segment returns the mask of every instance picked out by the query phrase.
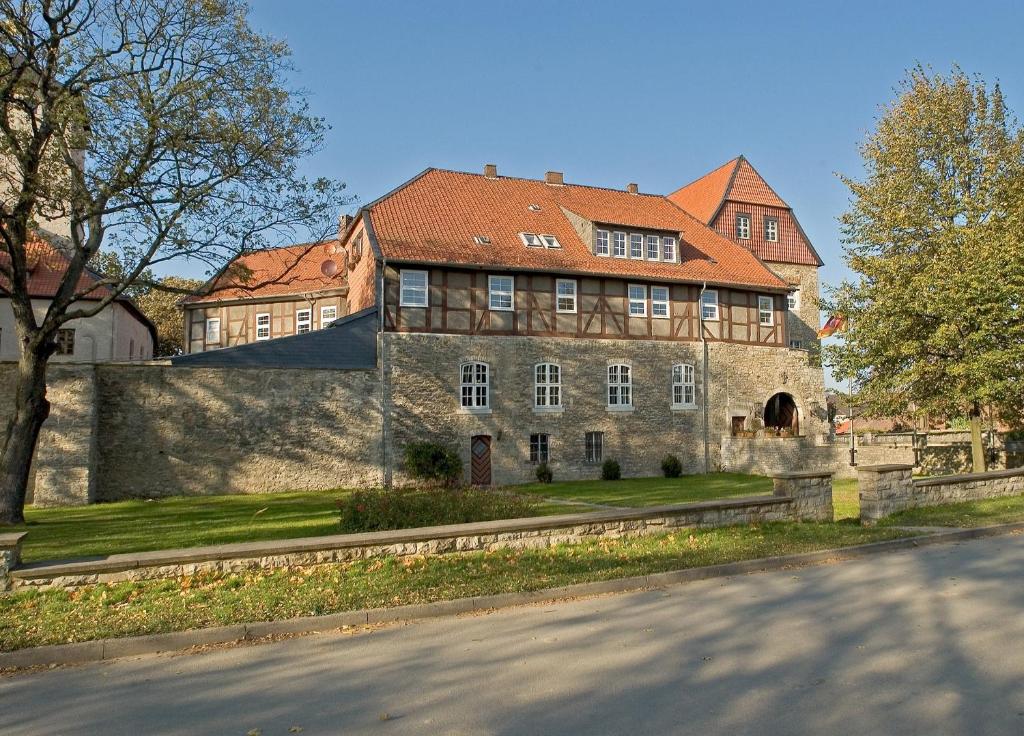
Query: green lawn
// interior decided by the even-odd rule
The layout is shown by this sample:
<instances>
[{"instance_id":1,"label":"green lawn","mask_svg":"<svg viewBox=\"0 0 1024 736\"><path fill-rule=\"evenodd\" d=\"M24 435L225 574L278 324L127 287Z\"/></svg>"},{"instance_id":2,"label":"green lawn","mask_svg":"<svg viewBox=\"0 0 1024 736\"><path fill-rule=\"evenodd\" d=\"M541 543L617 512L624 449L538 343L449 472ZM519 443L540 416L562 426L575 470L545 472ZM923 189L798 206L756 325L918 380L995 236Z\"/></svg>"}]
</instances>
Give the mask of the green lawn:
<instances>
[{"instance_id":1,"label":"green lawn","mask_svg":"<svg viewBox=\"0 0 1024 736\"><path fill-rule=\"evenodd\" d=\"M834 517L837 521L845 519L859 519L860 513L858 480L854 479L833 479L833 495Z\"/></svg>"},{"instance_id":2,"label":"green lawn","mask_svg":"<svg viewBox=\"0 0 1024 736\"><path fill-rule=\"evenodd\" d=\"M931 526L954 527L974 527L1024 521L1024 495L998 498L906 510L885 518L879 522L879 526Z\"/></svg>"},{"instance_id":3,"label":"green lawn","mask_svg":"<svg viewBox=\"0 0 1024 736\"><path fill-rule=\"evenodd\" d=\"M533 494L547 498L580 501L597 504L622 507L644 507L701 501L723 498L763 495L773 493L773 484L771 478L731 473L716 473L704 475L691 475L674 478L655 477L651 478L632 478L615 481L594 480L557 482L549 484L533 484L511 487L516 492Z\"/></svg>"},{"instance_id":4,"label":"green lawn","mask_svg":"<svg viewBox=\"0 0 1024 736\"><path fill-rule=\"evenodd\" d=\"M550 549L404 558L387 557L337 564L221 576L200 575L178 579L93 585L76 590L28 590L0 597L0 651L32 646L191 629L251 621L274 620L383 606L394 606L508 592L525 591L771 556L862 544L909 535L900 529L864 528L852 523L778 523L703 530L681 530L670 534L559 545Z\"/></svg>"}]
</instances>

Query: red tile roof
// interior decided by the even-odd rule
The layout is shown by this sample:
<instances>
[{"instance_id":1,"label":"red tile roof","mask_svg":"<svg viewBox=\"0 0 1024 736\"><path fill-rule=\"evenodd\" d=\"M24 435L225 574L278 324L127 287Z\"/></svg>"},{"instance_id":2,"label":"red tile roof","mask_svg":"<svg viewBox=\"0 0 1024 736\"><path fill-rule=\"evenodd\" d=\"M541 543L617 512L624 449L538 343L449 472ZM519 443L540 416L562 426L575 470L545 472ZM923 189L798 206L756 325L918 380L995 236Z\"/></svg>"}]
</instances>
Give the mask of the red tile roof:
<instances>
[{"instance_id":1,"label":"red tile roof","mask_svg":"<svg viewBox=\"0 0 1024 736\"><path fill-rule=\"evenodd\" d=\"M308 293L343 288L346 284L346 271L340 257L332 254L332 246L338 244L336 240L326 242L300 244L250 253L236 258L212 280L203 294L185 299L185 303L211 302L229 300L252 299ZM325 276L321 269L323 263L331 258L338 264L338 271L333 277Z\"/></svg>"},{"instance_id":2,"label":"red tile roof","mask_svg":"<svg viewBox=\"0 0 1024 736\"><path fill-rule=\"evenodd\" d=\"M41 240L35 240L26 243L26 260L29 273L27 284L29 295L36 298L54 298L62 282L70 259L48 242ZM105 286L96 286L101 277L86 269L80 277L76 286L76 293L88 293L82 298L98 300L107 296L112 292ZM0 292L10 292L10 284L4 277L0 275ZM5 251L0 251L0 264L10 265L10 255Z\"/></svg>"},{"instance_id":3,"label":"red tile roof","mask_svg":"<svg viewBox=\"0 0 1024 736\"><path fill-rule=\"evenodd\" d=\"M576 185L550 185L540 181L506 177L489 178L482 175L435 169L430 169L367 207L376 239L388 261L441 264L454 264L500 268L630 276L670 281L744 285L783 289L787 286L749 252L723 237L662 196ZM680 236L680 264L596 256L576 230L567 212L601 225L668 231ZM556 235L561 249L527 248L518 237L521 232ZM485 235L492 241L487 245L474 244L474 236Z\"/></svg>"},{"instance_id":4,"label":"red tile roof","mask_svg":"<svg viewBox=\"0 0 1024 736\"><path fill-rule=\"evenodd\" d=\"M685 186L668 195L667 198L693 215L706 224L710 223L714 215L722 204L740 158L732 160Z\"/></svg>"}]
</instances>

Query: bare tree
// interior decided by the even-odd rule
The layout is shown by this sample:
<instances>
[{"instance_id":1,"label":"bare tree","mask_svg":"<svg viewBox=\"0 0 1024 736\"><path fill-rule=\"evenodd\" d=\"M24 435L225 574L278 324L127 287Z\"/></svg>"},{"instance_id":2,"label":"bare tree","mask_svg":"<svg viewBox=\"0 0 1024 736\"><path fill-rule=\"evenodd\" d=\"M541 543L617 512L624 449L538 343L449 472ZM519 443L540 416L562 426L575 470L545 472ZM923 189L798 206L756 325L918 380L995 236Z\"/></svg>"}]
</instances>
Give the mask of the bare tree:
<instances>
[{"instance_id":1,"label":"bare tree","mask_svg":"<svg viewBox=\"0 0 1024 736\"><path fill-rule=\"evenodd\" d=\"M45 377L57 330L68 321L98 314L153 266L175 259L199 261L214 267L243 252L265 247L271 239L320 240L330 233L343 197L343 184L327 180L308 181L297 171L300 159L320 149L327 125L310 113L302 91L290 86L289 49L283 44L258 33L248 26L245 5L237 0L0 0L0 290L8 292L15 316L20 350L14 411L5 431L0 456L0 524L21 524L31 461L39 431L49 412ZM28 288L30 264L27 249L45 221L66 222L68 268L45 314L34 313ZM104 276L87 292L79 291L80 276L94 263L101 247L117 252L126 268L120 276Z\"/></svg>"}]
</instances>

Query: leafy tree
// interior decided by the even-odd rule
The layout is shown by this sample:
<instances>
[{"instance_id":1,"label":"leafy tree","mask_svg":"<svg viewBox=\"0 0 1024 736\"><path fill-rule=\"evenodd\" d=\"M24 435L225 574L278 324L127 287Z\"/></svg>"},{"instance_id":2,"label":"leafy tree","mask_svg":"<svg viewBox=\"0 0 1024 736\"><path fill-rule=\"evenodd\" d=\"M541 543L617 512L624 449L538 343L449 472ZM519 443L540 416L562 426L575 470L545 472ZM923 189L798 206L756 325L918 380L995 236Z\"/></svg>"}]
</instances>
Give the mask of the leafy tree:
<instances>
[{"instance_id":1,"label":"leafy tree","mask_svg":"<svg viewBox=\"0 0 1024 736\"><path fill-rule=\"evenodd\" d=\"M185 295L197 292L205 282L176 276L168 276L161 279L143 295L137 298L137 303L143 313L153 321L157 329L158 343L155 348L157 356L181 355L184 351L184 334L183 311L179 303Z\"/></svg>"},{"instance_id":2,"label":"leafy tree","mask_svg":"<svg viewBox=\"0 0 1024 736\"><path fill-rule=\"evenodd\" d=\"M20 353L13 415L3 434L0 450L0 524L22 523L29 467L41 425L49 414L45 377L57 330L69 320L93 316L145 276L148 269L176 258L218 266L236 254L266 246L271 239L317 240L329 234L343 200L341 184L325 180L308 181L297 172L299 160L321 148L326 125L311 114L301 92L291 88L287 46L250 29L241 0L0 0L0 281L5 282L15 316ZM69 268L44 317L36 319L28 296L26 244L35 238L40 221L67 221ZM118 254L125 271L101 279L111 295L85 302L76 288L83 270L95 263L101 248Z\"/></svg>"},{"instance_id":3,"label":"leafy tree","mask_svg":"<svg viewBox=\"0 0 1024 736\"><path fill-rule=\"evenodd\" d=\"M866 176L861 180L842 177L852 193L850 210L841 217L847 263L857 275L830 292L827 307L850 318L844 345L827 347L827 358L838 374L856 376L859 402L873 413L901 414L913 405L919 411L950 416L967 414L971 417L974 470L985 470L981 439L981 411L987 405L1013 423L1024 417L1024 246L1024 134L1008 111L998 84L990 85L955 68L946 77L917 66L899 86L897 99L884 109L875 129L860 147Z\"/></svg>"}]
</instances>

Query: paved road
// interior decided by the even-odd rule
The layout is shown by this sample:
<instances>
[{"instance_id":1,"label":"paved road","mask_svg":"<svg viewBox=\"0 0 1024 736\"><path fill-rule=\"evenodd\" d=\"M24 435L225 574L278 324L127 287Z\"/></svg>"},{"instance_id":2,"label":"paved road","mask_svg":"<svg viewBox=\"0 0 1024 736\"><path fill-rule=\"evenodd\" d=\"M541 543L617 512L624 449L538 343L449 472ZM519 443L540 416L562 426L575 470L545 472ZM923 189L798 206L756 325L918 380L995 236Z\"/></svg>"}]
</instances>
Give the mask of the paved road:
<instances>
[{"instance_id":1,"label":"paved road","mask_svg":"<svg viewBox=\"0 0 1024 736\"><path fill-rule=\"evenodd\" d=\"M190 656L148 657L0 679L0 731L4 736L74 734L245 734L256 728L263 736L286 735L294 725L306 736L325 734L856 734L1024 734L1024 536L1018 535L890 554L835 565L690 584L663 590L510 610L489 615L436 620L355 635L330 634Z\"/></svg>"}]
</instances>

